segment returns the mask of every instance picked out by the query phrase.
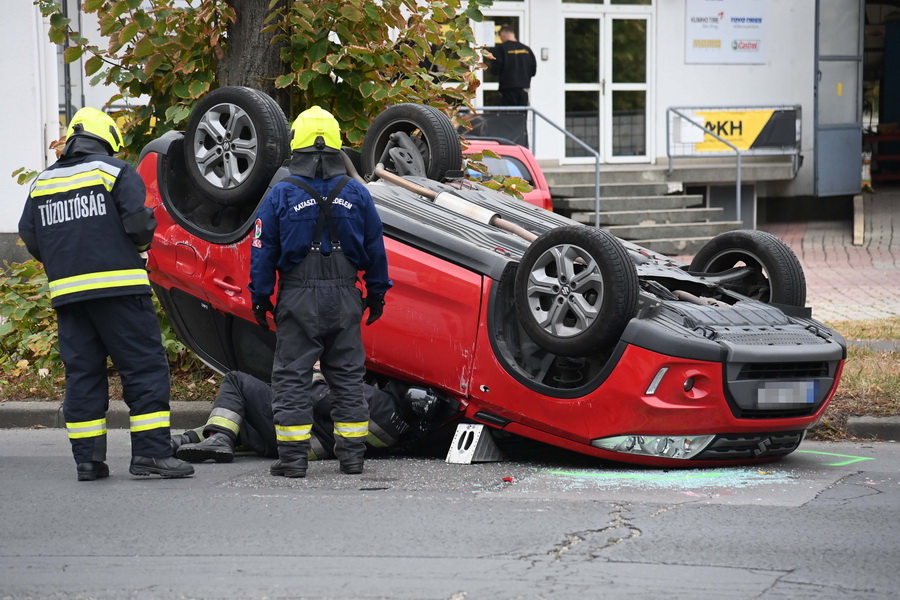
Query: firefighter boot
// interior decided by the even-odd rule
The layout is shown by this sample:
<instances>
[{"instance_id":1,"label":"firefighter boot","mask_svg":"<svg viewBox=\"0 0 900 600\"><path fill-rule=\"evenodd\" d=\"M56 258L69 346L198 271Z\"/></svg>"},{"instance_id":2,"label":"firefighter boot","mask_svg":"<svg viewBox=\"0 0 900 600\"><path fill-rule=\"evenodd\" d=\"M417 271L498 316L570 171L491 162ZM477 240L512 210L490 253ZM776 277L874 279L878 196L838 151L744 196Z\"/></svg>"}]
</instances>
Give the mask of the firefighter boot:
<instances>
[{"instance_id":1,"label":"firefighter boot","mask_svg":"<svg viewBox=\"0 0 900 600\"><path fill-rule=\"evenodd\" d=\"M285 461L281 459L276 460L270 467L270 474L277 477L302 478L306 476L308 463L308 459L304 457L289 461Z\"/></svg>"},{"instance_id":2,"label":"firefighter boot","mask_svg":"<svg viewBox=\"0 0 900 600\"><path fill-rule=\"evenodd\" d=\"M186 444L194 444L202 441L202 430L192 429L194 430L188 430L180 434L171 434L171 442L170 440L173 455L177 452L178 448Z\"/></svg>"},{"instance_id":3,"label":"firefighter boot","mask_svg":"<svg viewBox=\"0 0 900 600\"><path fill-rule=\"evenodd\" d=\"M76 464L77 476L78 481L92 481L98 479L109 477L109 469L105 462L99 461L88 461Z\"/></svg>"},{"instance_id":4,"label":"firefighter boot","mask_svg":"<svg viewBox=\"0 0 900 600\"><path fill-rule=\"evenodd\" d=\"M159 475L164 478L178 478L190 476L194 474L194 470L191 465L178 459L173 456L167 457L153 457L133 456L129 470L132 475L139 476Z\"/></svg>"},{"instance_id":5,"label":"firefighter boot","mask_svg":"<svg viewBox=\"0 0 900 600\"><path fill-rule=\"evenodd\" d=\"M353 475L362 473L364 463L363 458L358 458L340 460L340 469L341 473Z\"/></svg>"},{"instance_id":6,"label":"firefighter boot","mask_svg":"<svg viewBox=\"0 0 900 600\"><path fill-rule=\"evenodd\" d=\"M234 448L234 442L231 437L224 433L216 432L211 435L199 443L186 444L179 447L175 455L179 459L192 463L199 463L208 460L213 460L218 463L225 463L232 462L235 453Z\"/></svg>"}]
</instances>

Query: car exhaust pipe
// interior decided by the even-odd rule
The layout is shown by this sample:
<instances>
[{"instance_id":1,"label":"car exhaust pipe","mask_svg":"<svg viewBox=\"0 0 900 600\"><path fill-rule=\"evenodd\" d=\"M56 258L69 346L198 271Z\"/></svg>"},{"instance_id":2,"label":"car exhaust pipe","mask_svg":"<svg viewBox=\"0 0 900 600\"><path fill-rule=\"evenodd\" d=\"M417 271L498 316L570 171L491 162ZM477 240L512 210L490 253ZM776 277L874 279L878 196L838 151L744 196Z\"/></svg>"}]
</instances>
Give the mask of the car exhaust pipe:
<instances>
[{"instance_id":1,"label":"car exhaust pipe","mask_svg":"<svg viewBox=\"0 0 900 600\"><path fill-rule=\"evenodd\" d=\"M456 213L470 218L484 224L493 226L524 239L529 242L533 242L538 236L520 226L503 219L499 214L449 192L436 192L400 177L385 170L381 162L374 168L374 174L380 178L419 195L429 199L435 204Z\"/></svg>"}]
</instances>

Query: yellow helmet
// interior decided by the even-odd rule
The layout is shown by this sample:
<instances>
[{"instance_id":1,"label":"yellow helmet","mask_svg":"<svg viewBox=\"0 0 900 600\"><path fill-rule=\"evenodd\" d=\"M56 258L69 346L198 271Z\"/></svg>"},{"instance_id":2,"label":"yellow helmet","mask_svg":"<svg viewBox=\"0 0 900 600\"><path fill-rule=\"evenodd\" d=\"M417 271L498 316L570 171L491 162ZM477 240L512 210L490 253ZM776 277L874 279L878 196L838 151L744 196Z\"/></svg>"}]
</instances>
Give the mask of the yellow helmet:
<instances>
[{"instance_id":1,"label":"yellow helmet","mask_svg":"<svg viewBox=\"0 0 900 600\"><path fill-rule=\"evenodd\" d=\"M122 134L114 120L107 114L93 107L84 107L77 111L70 122L67 132L67 141L74 136L86 135L99 139L107 143L115 154L122 149Z\"/></svg>"},{"instance_id":2,"label":"yellow helmet","mask_svg":"<svg viewBox=\"0 0 900 600\"><path fill-rule=\"evenodd\" d=\"M317 105L301 113L294 121L291 127L291 141L290 146L291 150L323 150L327 147L339 151L341 147L341 132L337 120L327 111ZM319 137L323 139L323 144L316 144Z\"/></svg>"}]
</instances>

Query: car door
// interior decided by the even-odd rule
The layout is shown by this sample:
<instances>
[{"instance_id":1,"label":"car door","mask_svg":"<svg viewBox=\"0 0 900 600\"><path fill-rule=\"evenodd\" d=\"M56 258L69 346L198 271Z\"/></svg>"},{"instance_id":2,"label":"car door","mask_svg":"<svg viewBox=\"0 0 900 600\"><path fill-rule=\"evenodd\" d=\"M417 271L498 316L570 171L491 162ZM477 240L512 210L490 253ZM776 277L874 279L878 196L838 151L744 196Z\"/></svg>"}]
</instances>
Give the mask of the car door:
<instances>
[{"instance_id":1,"label":"car door","mask_svg":"<svg viewBox=\"0 0 900 600\"><path fill-rule=\"evenodd\" d=\"M371 326L363 326L363 335L369 367L380 373L466 395L471 376L481 309L482 276L393 239L385 238L385 244L388 255L389 273L393 286L387 294L384 316Z\"/></svg>"}]
</instances>

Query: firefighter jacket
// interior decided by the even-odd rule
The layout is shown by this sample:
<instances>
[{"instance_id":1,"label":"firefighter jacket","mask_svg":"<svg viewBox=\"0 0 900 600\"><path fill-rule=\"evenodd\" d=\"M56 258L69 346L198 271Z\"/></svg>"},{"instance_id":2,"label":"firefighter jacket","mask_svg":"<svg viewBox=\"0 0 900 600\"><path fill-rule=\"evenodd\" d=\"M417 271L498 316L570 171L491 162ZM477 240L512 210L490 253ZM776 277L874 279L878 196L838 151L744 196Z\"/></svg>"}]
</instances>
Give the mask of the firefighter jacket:
<instances>
[{"instance_id":1,"label":"firefighter jacket","mask_svg":"<svg viewBox=\"0 0 900 600\"><path fill-rule=\"evenodd\" d=\"M66 153L38 176L32 186L19 223L19 234L31 255L43 263L48 279L52 306L56 308L72 302L104 297L152 293L144 262L139 253L149 248L156 225L151 208L144 206L145 186L136 171L126 163L103 152L99 143L92 149L90 140L82 140L87 143L73 145L75 151ZM93 150L98 153L77 152L77 148Z\"/></svg>"},{"instance_id":2,"label":"firefighter jacket","mask_svg":"<svg viewBox=\"0 0 900 600\"><path fill-rule=\"evenodd\" d=\"M519 42L509 40L491 49L495 59L490 65L490 70L499 76L498 89L529 89L531 79L536 73L537 62L532 50L526 45Z\"/></svg>"},{"instance_id":3,"label":"firefighter jacket","mask_svg":"<svg viewBox=\"0 0 900 600\"><path fill-rule=\"evenodd\" d=\"M321 241L321 251L324 256L330 254L332 249L331 241L325 226L321 240L313 240L320 209L318 203L305 191L291 182L282 181L276 184L267 195L258 211L251 247L250 289L253 303L270 298L274 291L276 272L287 273L307 256L314 241ZM369 191L360 182L350 179L332 203L331 210L342 251L353 266L362 273L368 294L384 295L392 285L388 275L388 267L383 238L383 225ZM343 177L339 176L326 179L299 177L324 198Z\"/></svg>"}]
</instances>

